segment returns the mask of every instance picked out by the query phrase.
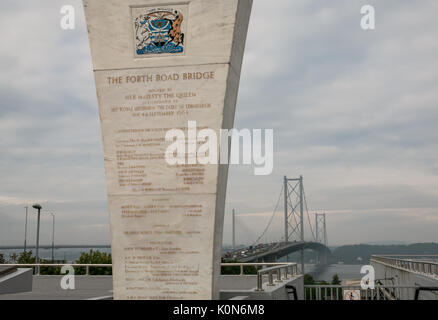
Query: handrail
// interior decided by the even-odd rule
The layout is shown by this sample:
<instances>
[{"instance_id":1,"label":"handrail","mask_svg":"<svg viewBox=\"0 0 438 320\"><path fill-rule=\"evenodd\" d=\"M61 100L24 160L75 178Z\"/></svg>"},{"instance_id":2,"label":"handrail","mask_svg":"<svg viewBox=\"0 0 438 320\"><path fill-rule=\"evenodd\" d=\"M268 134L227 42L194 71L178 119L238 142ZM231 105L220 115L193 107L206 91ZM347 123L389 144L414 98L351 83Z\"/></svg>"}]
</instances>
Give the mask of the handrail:
<instances>
[{"instance_id":1,"label":"handrail","mask_svg":"<svg viewBox=\"0 0 438 320\"><path fill-rule=\"evenodd\" d=\"M318 285L304 285L305 288L334 288L349 289L372 290L370 289L364 289L359 285L329 285L322 284ZM377 284L373 287L376 289L382 288L397 289L401 288L404 289L414 289L418 287L419 286L414 286L410 285L410 286L390 285L377 285Z\"/></svg>"},{"instance_id":2,"label":"handrail","mask_svg":"<svg viewBox=\"0 0 438 320\"><path fill-rule=\"evenodd\" d=\"M438 275L438 262L422 260L409 259L408 257L413 257L411 256L405 256L405 258L398 258L392 257L388 255L372 255L370 259L371 262L374 261L378 263L382 263L412 272L437 277ZM419 257L430 257L430 255L424 255L422 256L416 256ZM399 257L403 255L398 255Z\"/></svg>"},{"instance_id":3,"label":"handrail","mask_svg":"<svg viewBox=\"0 0 438 320\"><path fill-rule=\"evenodd\" d=\"M386 285L375 285L373 289L363 289L360 285L351 285L304 285L304 300L343 300L344 290L352 290L360 292L360 299L371 300L395 300L399 299L406 300L411 297L413 298L416 290L420 287L412 286Z\"/></svg>"},{"instance_id":4,"label":"handrail","mask_svg":"<svg viewBox=\"0 0 438 320\"><path fill-rule=\"evenodd\" d=\"M411 257L431 257L438 258L438 254L412 254L406 255L408 254L374 254L371 256L380 257L402 257L406 258Z\"/></svg>"},{"instance_id":5,"label":"handrail","mask_svg":"<svg viewBox=\"0 0 438 320\"><path fill-rule=\"evenodd\" d=\"M77 267L77 268L81 267L85 267L86 271L86 275L89 275L89 268L91 267L95 267L112 268L112 264L90 264L60 263L49 264L45 263L41 263L37 264L0 264L0 266L14 266L19 268L22 267L35 267L36 269L36 275L40 275L40 268L43 267L61 267L66 266Z\"/></svg>"},{"instance_id":6,"label":"handrail","mask_svg":"<svg viewBox=\"0 0 438 320\"><path fill-rule=\"evenodd\" d=\"M229 266L230 267L235 267L239 266L240 268L240 275L243 276L244 274L244 267L247 266L262 267L266 267L285 266L290 265L290 263L278 262L280 263L242 263L239 262L235 263L221 263L221 267L225 267Z\"/></svg>"},{"instance_id":7,"label":"handrail","mask_svg":"<svg viewBox=\"0 0 438 320\"><path fill-rule=\"evenodd\" d=\"M258 270L257 275L257 287L256 291L264 291L263 286L263 275L268 274L268 282L267 286L275 286L273 279L274 272L277 276L276 282L282 282L283 280L287 280L290 278L288 277L289 271L291 276L298 275L298 267L296 263L284 263L278 265L263 269L262 270ZM282 276L282 269L283 271L283 279Z\"/></svg>"},{"instance_id":8,"label":"handrail","mask_svg":"<svg viewBox=\"0 0 438 320\"><path fill-rule=\"evenodd\" d=\"M268 286L274 286L273 276L274 272L277 276L276 282L282 282L282 280L289 280L289 274L293 276L298 274L298 267L296 263L221 263L221 267L226 267L228 266L233 267L240 266L240 275L243 276L244 274L244 266L269 267L257 271L257 287L256 291L263 291L263 275L268 274ZM86 274L84 275L89 275L89 268L96 267L111 267L112 269L112 264L80 264L56 263L52 264L42 263L37 264L0 264L3 266L30 267L36 267L36 275L40 275L40 267L61 267L65 266L78 267L86 267ZM283 272L283 279L282 276L282 270Z\"/></svg>"},{"instance_id":9,"label":"handrail","mask_svg":"<svg viewBox=\"0 0 438 320\"><path fill-rule=\"evenodd\" d=\"M88 264L66 263L55 263L51 264L51 263L28 264L20 264L17 263L13 264L0 264L0 266L6 266L29 267L60 267L64 266L81 267L87 267L85 266L94 267L112 267L112 264ZM295 263L221 263L221 266L285 266L290 265Z\"/></svg>"}]
</instances>

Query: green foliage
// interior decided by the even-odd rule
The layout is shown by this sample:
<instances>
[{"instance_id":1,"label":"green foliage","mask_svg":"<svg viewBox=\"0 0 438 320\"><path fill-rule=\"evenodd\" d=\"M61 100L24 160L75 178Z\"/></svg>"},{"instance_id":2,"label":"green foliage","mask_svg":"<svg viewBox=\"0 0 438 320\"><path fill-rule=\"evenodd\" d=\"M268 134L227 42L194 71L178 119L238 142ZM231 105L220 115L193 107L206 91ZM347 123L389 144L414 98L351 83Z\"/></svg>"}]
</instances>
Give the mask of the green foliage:
<instances>
[{"instance_id":1,"label":"green foliage","mask_svg":"<svg viewBox=\"0 0 438 320\"><path fill-rule=\"evenodd\" d=\"M60 275L61 273L61 267L41 267L40 270L40 274L43 275ZM50 260L48 260L40 259L40 263L43 264L49 264L54 263Z\"/></svg>"},{"instance_id":2,"label":"green foliage","mask_svg":"<svg viewBox=\"0 0 438 320\"><path fill-rule=\"evenodd\" d=\"M341 280L340 280L338 275L336 274L335 274L332 279L332 280L331 284L334 285L339 285L341 284Z\"/></svg>"},{"instance_id":3,"label":"green foliage","mask_svg":"<svg viewBox=\"0 0 438 320\"><path fill-rule=\"evenodd\" d=\"M315 281L313 277L309 274L305 274L304 277L304 285L315 285Z\"/></svg>"},{"instance_id":4,"label":"green foliage","mask_svg":"<svg viewBox=\"0 0 438 320\"><path fill-rule=\"evenodd\" d=\"M312 286L313 285L317 286L321 286L319 293L316 288L306 288L306 300L316 300L318 299L317 295L320 294L320 298L324 300L324 299L329 300L340 300L340 296L336 297L340 293L342 297L342 292L339 290L323 287L331 284L326 281L318 281L313 278L310 274L304 274L304 285ZM333 285L337 285L339 283L333 283L336 279L340 284L339 278L336 274L333 278L332 283Z\"/></svg>"},{"instance_id":5,"label":"green foliage","mask_svg":"<svg viewBox=\"0 0 438 320\"><path fill-rule=\"evenodd\" d=\"M308 274L305 274L304 277L304 285L329 285L329 283L325 281L318 281L314 279L312 275Z\"/></svg>"},{"instance_id":6,"label":"green foliage","mask_svg":"<svg viewBox=\"0 0 438 320\"><path fill-rule=\"evenodd\" d=\"M16 253L14 253L10 255L10 260L8 261L12 264L17 263L18 257Z\"/></svg>"},{"instance_id":7,"label":"green foliage","mask_svg":"<svg viewBox=\"0 0 438 320\"><path fill-rule=\"evenodd\" d=\"M78 260L74 263L79 264L112 264L111 254L104 253L97 250L91 250L87 253L82 253ZM12 254L8 262L4 257L4 254L0 254L0 264L8 263L15 264L36 264L36 257L34 256L32 251L26 251L19 254ZM112 275L112 267L89 267L89 275ZM40 267L40 275L61 275L61 267ZM86 275L86 267L80 267L75 269L75 274L80 275ZM40 259L40 264L51 264L56 262L49 260ZM34 266L34 273L36 271Z\"/></svg>"},{"instance_id":8,"label":"green foliage","mask_svg":"<svg viewBox=\"0 0 438 320\"><path fill-rule=\"evenodd\" d=\"M35 257L32 256L32 251L27 251L19 254L17 261L20 264L34 264L36 260Z\"/></svg>"},{"instance_id":9,"label":"green foliage","mask_svg":"<svg viewBox=\"0 0 438 320\"><path fill-rule=\"evenodd\" d=\"M108 254L103 252L90 250L88 253L82 253L78 260L74 263L79 264L112 264L111 254ZM31 264L35 264L37 259L33 255L32 251L26 251L19 254L12 254L10 257L10 261L6 261L3 254L0 254L0 263L4 263ZM89 275L112 275L112 267L89 267ZM40 275L61 275L61 267L40 267ZM86 275L86 267L81 267L79 268L75 268L75 274L80 275ZM40 259L40 264L51 264L55 262L48 260Z\"/></svg>"},{"instance_id":10,"label":"green foliage","mask_svg":"<svg viewBox=\"0 0 438 320\"><path fill-rule=\"evenodd\" d=\"M28 251L24 252L21 252L18 256L17 262L20 264L32 264L36 263L36 257L32 255L32 251ZM40 270L40 274L43 275L60 275L61 268L59 267L41 267ZM49 264L54 263L50 260L48 260L40 259L39 263L42 264Z\"/></svg>"},{"instance_id":11,"label":"green foliage","mask_svg":"<svg viewBox=\"0 0 438 320\"><path fill-rule=\"evenodd\" d=\"M99 250L93 251L95 250L91 250L87 253L82 253L78 260L74 263L79 264L112 264L112 259L111 255L104 252L100 252ZM104 267L89 267L89 275L112 275L112 268ZM86 274L86 269L81 267L82 268L75 268L75 275L82 275Z\"/></svg>"},{"instance_id":12,"label":"green foliage","mask_svg":"<svg viewBox=\"0 0 438 320\"><path fill-rule=\"evenodd\" d=\"M7 262L12 264L35 264L36 260L35 256L32 255L32 250L28 251L22 252L17 255L18 254L11 254L10 258ZM58 267L41 267L40 270L40 274L43 275L59 275L60 273L60 268ZM40 263L43 264L48 264L53 263L49 260L40 259ZM6 262L5 260L4 262L0 262L1 263L6 263ZM36 268L34 266L34 273Z\"/></svg>"},{"instance_id":13,"label":"green foliage","mask_svg":"<svg viewBox=\"0 0 438 320\"><path fill-rule=\"evenodd\" d=\"M241 270L240 266L223 266L225 267L221 267L221 274L224 275L239 275L241 274ZM244 266L243 269L243 274L246 275L256 275L259 268L258 268L254 266ZM222 259L223 264L224 263L238 263L238 261L236 260L226 260Z\"/></svg>"}]
</instances>

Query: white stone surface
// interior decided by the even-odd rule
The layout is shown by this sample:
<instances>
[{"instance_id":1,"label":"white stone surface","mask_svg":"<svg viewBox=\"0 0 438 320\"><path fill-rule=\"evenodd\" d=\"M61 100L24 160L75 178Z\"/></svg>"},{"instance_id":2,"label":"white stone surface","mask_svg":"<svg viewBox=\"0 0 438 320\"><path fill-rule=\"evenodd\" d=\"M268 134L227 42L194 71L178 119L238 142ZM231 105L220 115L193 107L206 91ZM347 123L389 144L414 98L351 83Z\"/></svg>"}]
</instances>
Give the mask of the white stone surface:
<instances>
[{"instance_id":1,"label":"white stone surface","mask_svg":"<svg viewBox=\"0 0 438 320\"><path fill-rule=\"evenodd\" d=\"M198 129L210 128L218 132L221 128L230 129L233 125L243 52L251 6L251 0L194 0L190 1L136 0L83 0L87 20L101 120L110 215L114 280L114 295L116 299L217 299L219 295L219 283L223 221L228 165L197 165L171 166L165 161L164 155L169 143L164 140L166 132L171 129L187 130L187 121L196 121ZM140 57L136 55L133 22L141 10L174 7L185 14L181 30L185 35L184 52L180 54L153 54Z\"/></svg>"}]
</instances>

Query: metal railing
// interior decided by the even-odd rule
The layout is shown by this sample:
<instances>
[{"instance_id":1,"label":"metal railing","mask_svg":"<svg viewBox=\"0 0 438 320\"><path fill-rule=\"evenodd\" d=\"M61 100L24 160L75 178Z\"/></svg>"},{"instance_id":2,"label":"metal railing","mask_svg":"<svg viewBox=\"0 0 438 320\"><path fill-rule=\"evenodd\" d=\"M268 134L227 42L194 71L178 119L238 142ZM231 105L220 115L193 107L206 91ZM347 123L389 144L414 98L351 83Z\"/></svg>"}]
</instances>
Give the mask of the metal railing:
<instances>
[{"instance_id":1,"label":"metal railing","mask_svg":"<svg viewBox=\"0 0 438 320\"><path fill-rule=\"evenodd\" d=\"M77 264L71 263L73 264L66 263L58 264L60 263L57 263L53 264L1 264L1 266L14 266L18 268L35 268L35 275L40 275L40 268L42 267L61 268L65 266L69 266L75 268L85 268L85 275L90 275L90 268L112 268L112 264Z\"/></svg>"},{"instance_id":2,"label":"metal railing","mask_svg":"<svg viewBox=\"0 0 438 320\"><path fill-rule=\"evenodd\" d=\"M268 277L267 286L275 286L275 282L278 283L289 280L289 275L292 276L298 275L298 265L295 263L221 263L221 267L240 267L240 276L244 276L244 267L260 267L263 269L257 270L257 286L256 291L264 291L263 286L263 281L265 274ZM275 275L276 279L274 282L274 276Z\"/></svg>"},{"instance_id":3,"label":"metal railing","mask_svg":"<svg viewBox=\"0 0 438 320\"><path fill-rule=\"evenodd\" d=\"M296 266L298 264L294 263L279 263L281 262L275 263L241 263L237 262L235 263L221 263L221 267L240 267L240 275L244 275L244 267L263 267L261 268L268 267L282 267L294 265Z\"/></svg>"},{"instance_id":4,"label":"metal railing","mask_svg":"<svg viewBox=\"0 0 438 320\"><path fill-rule=\"evenodd\" d=\"M398 256L386 255L372 255L370 261L384 264L402 269L412 272L419 273L423 275L438 277L438 261L436 262L424 260L418 258L431 257L438 259L438 256L432 255L434 256L404 256L396 255Z\"/></svg>"},{"instance_id":5,"label":"metal railing","mask_svg":"<svg viewBox=\"0 0 438 320\"><path fill-rule=\"evenodd\" d=\"M256 291L264 291L263 286L263 276L268 274L268 282L267 286L275 286L274 280L273 280L275 273L276 277L276 282L279 283L289 280L289 275L294 276L298 274L298 267L296 263L286 263L279 265L275 266L259 270L258 269L257 276L257 287Z\"/></svg>"},{"instance_id":6,"label":"metal railing","mask_svg":"<svg viewBox=\"0 0 438 320\"><path fill-rule=\"evenodd\" d=\"M346 300L345 294L349 294L353 291L360 294L354 298L358 300L414 300L416 295L416 291L419 287L405 286L389 286L377 285L372 289L363 289L359 286L337 285L304 285L304 300Z\"/></svg>"},{"instance_id":7,"label":"metal railing","mask_svg":"<svg viewBox=\"0 0 438 320\"><path fill-rule=\"evenodd\" d=\"M244 269L246 267L251 267L262 268L257 271L257 287L256 291L263 291L263 279L266 274L268 277L267 286L275 286L275 282L279 283L284 280L288 280L290 276L298 275L298 267L296 263L221 263L221 267L240 267L240 276L245 276ZM14 266L18 268L35 268L35 275L41 275L40 268L45 267L60 268L58 267L69 266L75 268L85 268L85 275L90 275L90 268L112 268L112 264L72 264L64 263L62 264L2 264L2 266ZM274 283L274 275L276 275L276 279Z\"/></svg>"}]
</instances>

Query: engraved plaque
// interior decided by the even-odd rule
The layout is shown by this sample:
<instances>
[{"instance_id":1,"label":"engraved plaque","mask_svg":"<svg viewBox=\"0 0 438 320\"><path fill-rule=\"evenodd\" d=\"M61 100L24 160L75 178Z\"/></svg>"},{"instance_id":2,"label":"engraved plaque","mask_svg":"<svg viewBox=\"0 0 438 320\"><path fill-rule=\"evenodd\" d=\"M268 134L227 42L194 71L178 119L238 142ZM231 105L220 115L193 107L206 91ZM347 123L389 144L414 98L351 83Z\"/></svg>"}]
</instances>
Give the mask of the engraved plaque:
<instances>
[{"instance_id":1,"label":"engraved plaque","mask_svg":"<svg viewBox=\"0 0 438 320\"><path fill-rule=\"evenodd\" d=\"M232 129L243 54L252 1L248 0L194 0L190 1L138 0L83 0L89 34L102 131L111 230L114 294L114 299L218 299L223 222L228 166L215 164L205 165L197 163L170 164L164 159L170 142L166 140L166 132L177 129L188 135L190 123L196 123L196 130L211 129L218 133L222 129Z\"/></svg>"}]
</instances>

